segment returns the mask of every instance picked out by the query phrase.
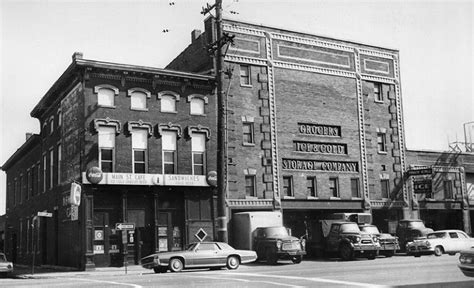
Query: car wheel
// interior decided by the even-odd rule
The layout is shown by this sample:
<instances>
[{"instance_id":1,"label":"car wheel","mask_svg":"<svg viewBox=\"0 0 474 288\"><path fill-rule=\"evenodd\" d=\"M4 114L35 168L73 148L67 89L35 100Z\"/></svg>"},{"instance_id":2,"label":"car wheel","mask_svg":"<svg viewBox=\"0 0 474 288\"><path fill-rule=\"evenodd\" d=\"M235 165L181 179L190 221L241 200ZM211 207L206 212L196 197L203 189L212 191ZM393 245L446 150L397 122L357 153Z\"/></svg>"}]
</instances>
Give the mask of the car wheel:
<instances>
[{"instance_id":1,"label":"car wheel","mask_svg":"<svg viewBox=\"0 0 474 288\"><path fill-rule=\"evenodd\" d=\"M353 253L354 255L352 248L347 244L343 244L340 248L340 258L341 256L342 260L347 261L352 260L354 256Z\"/></svg>"},{"instance_id":2,"label":"car wheel","mask_svg":"<svg viewBox=\"0 0 474 288\"><path fill-rule=\"evenodd\" d=\"M437 245L434 249L434 255L437 256L441 256L444 252L443 247L438 245L438 247Z\"/></svg>"},{"instance_id":3,"label":"car wheel","mask_svg":"<svg viewBox=\"0 0 474 288\"><path fill-rule=\"evenodd\" d=\"M298 264L302 262L302 256L297 256L293 258L292 257L292 261L294 264Z\"/></svg>"},{"instance_id":4,"label":"car wheel","mask_svg":"<svg viewBox=\"0 0 474 288\"><path fill-rule=\"evenodd\" d=\"M384 256L388 258L394 256L395 252L394 250L389 250L391 251L385 251L383 254Z\"/></svg>"},{"instance_id":5,"label":"car wheel","mask_svg":"<svg viewBox=\"0 0 474 288\"><path fill-rule=\"evenodd\" d=\"M276 264L278 259L277 258L276 254L274 253L273 252L271 249L267 249L266 252L266 259L267 263L272 265Z\"/></svg>"},{"instance_id":6,"label":"car wheel","mask_svg":"<svg viewBox=\"0 0 474 288\"><path fill-rule=\"evenodd\" d=\"M238 268L240 264L240 261L238 257L236 256L230 256L227 258L227 262L226 265L228 269L233 270Z\"/></svg>"},{"instance_id":7,"label":"car wheel","mask_svg":"<svg viewBox=\"0 0 474 288\"><path fill-rule=\"evenodd\" d=\"M183 262L178 258L174 258L172 259L171 259L169 264L169 268L171 271L172 272L178 272L182 271L183 267Z\"/></svg>"},{"instance_id":8,"label":"car wheel","mask_svg":"<svg viewBox=\"0 0 474 288\"><path fill-rule=\"evenodd\" d=\"M374 253L369 253L367 257L369 260L374 260L376 258L377 254L376 252L372 252Z\"/></svg>"},{"instance_id":9,"label":"car wheel","mask_svg":"<svg viewBox=\"0 0 474 288\"><path fill-rule=\"evenodd\" d=\"M153 269L155 273L165 273L167 272L167 268L165 267L154 267Z\"/></svg>"}]
</instances>

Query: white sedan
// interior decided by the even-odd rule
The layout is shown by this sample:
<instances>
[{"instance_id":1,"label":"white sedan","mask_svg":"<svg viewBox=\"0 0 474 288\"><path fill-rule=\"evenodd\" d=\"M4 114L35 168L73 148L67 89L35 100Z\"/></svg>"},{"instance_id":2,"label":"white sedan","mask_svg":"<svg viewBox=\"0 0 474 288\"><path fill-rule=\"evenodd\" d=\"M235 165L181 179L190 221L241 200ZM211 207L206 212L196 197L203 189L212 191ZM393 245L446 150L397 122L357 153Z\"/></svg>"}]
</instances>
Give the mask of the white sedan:
<instances>
[{"instance_id":1,"label":"white sedan","mask_svg":"<svg viewBox=\"0 0 474 288\"><path fill-rule=\"evenodd\" d=\"M474 246L474 238L469 237L466 233L460 230L440 230L427 234L426 238L414 240L413 242L409 242L406 246L406 250L408 255L414 255L416 258L423 254L433 254L437 256L440 256L445 253L452 255L462 250L466 250Z\"/></svg>"}]
</instances>

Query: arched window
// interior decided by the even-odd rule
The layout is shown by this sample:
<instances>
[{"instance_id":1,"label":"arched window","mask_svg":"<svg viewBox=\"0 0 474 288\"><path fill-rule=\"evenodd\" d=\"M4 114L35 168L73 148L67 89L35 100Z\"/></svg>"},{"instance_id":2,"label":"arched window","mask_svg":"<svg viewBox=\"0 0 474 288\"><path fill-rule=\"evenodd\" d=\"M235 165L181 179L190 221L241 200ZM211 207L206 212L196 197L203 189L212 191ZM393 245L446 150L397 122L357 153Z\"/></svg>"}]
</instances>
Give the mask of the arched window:
<instances>
[{"instance_id":1,"label":"arched window","mask_svg":"<svg viewBox=\"0 0 474 288\"><path fill-rule=\"evenodd\" d=\"M146 111L147 109L147 98L150 98L150 92L144 89L139 88L136 88L128 90L128 95L131 99L131 109L134 110L139 110Z\"/></svg>"},{"instance_id":2,"label":"arched window","mask_svg":"<svg viewBox=\"0 0 474 288\"><path fill-rule=\"evenodd\" d=\"M114 97L119 94L118 93L118 89L113 86L109 85L99 85L94 88L94 91L97 95L97 103L99 106L108 107L115 107Z\"/></svg>"},{"instance_id":3,"label":"arched window","mask_svg":"<svg viewBox=\"0 0 474 288\"><path fill-rule=\"evenodd\" d=\"M163 112L176 113L177 111L176 106L176 102L179 101L179 96L177 93L166 91L168 92L160 92L158 95L158 99L160 99L161 108L160 111Z\"/></svg>"},{"instance_id":4,"label":"arched window","mask_svg":"<svg viewBox=\"0 0 474 288\"><path fill-rule=\"evenodd\" d=\"M190 114L193 115L205 115L205 106L208 102L208 98L204 96L198 95L188 95L187 100L190 104Z\"/></svg>"}]
</instances>

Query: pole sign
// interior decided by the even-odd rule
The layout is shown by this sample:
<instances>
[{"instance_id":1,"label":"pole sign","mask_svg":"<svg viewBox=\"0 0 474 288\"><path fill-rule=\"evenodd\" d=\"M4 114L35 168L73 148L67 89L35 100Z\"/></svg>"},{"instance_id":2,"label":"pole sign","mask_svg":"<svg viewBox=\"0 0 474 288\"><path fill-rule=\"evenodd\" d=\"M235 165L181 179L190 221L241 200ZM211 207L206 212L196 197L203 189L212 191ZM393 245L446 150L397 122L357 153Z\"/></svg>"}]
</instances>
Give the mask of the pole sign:
<instances>
[{"instance_id":1,"label":"pole sign","mask_svg":"<svg viewBox=\"0 0 474 288\"><path fill-rule=\"evenodd\" d=\"M412 176L427 175L432 175L433 171L433 169L431 168L426 168L422 169L416 169L408 170L408 176Z\"/></svg>"},{"instance_id":2,"label":"pole sign","mask_svg":"<svg viewBox=\"0 0 474 288\"><path fill-rule=\"evenodd\" d=\"M133 223L116 223L115 228L115 229L120 230L134 230L135 228L135 224Z\"/></svg>"},{"instance_id":3,"label":"pole sign","mask_svg":"<svg viewBox=\"0 0 474 288\"><path fill-rule=\"evenodd\" d=\"M45 211L39 211L38 213L37 211L37 216L42 217L51 217L54 215L51 213L49 213Z\"/></svg>"},{"instance_id":4,"label":"pole sign","mask_svg":"<svg viewBox=\"0 0 474 288\"><path fill-rule=\"evenodd\" d=\"M81 185L73 182L72 184L71 182L70 194L69 203L72 205L79 206L81 201L81 189L82 191Z\"/></svg>"}]
</instances>

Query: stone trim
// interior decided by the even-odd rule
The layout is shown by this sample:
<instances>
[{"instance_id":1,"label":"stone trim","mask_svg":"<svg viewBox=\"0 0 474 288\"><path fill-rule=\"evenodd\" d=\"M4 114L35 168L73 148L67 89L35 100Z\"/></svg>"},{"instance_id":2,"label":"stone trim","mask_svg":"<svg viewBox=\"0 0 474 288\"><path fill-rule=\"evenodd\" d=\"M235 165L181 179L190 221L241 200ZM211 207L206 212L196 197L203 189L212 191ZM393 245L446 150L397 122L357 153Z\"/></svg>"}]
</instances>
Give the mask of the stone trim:
<instances>
[{"instance_id":1,"label":"stone trim","mask_svg":"<svg viewBox=\"0 0 474 288\"><path fill-rule=\"evenodd\" d=\"M94 88L94 93L97 94L98 94L99 90L102 89L109 89L114 91L115 96L117 96L119 93L119 89L112 85L106 84L102 84L100 85L96 85Z\"/></svg>"},{"instance_id":2,"label":"stone trim","mask_svg":"<svg viewBox=\"0 0 474 288\"><path fill-rule=\"evenodd\" d=\"M163 96L167 95L175 97L176 102L177 101L180 101L180 95L178 93L171 91L163 91L158 93L157 94L157 99L161 100Z\"/></svg>"},{"instance_id":3,"label":"stone trim","mask_svg":"<svg viewBox=\"0 0 474 288\"><path fill-rule=\"evenodd\" d=\"M268 208L272 209L273 207L273 200L271 199L226 199L227 206L230 208L253 208L251 207L260 208Z\"/></svg>"},{"instance_id":4,"label":"stone trim","mask_svg":"<svg viewBox=\"0 0 474 288\"><path fill-rule=\"evenodd\" d=\"M186 131L187 137L192 138L192 134L195 133L201 133L206 134L206 139L207 141L210 140L211 133L211 129L210 128L199 125L195 126L190 126L186 127Z\"/></svg>"},{"instance_id":5,"label":"stone trim","mask_svg":"<svg viewBox=\"0 0 474 288\"><path fill-rule=\"evenodd\" d=\"M99 129L100 126L110 126L115 127L117 136L121 131L121 124L119 120L113 120L108 117L104 119L94 119L93 122L93 127L95 132L97 133Z\"/></svg>"},{"instance_id":6,"label":"stone trim","mask_svg":"<svg viewBox=\"0 0 474 288\"><path fill-rule=\"evenodd\" d=\"M143 122L142 120L137 120L139 121L130 121L126 122L126 130L131 134L133 129L147 129L149 137L153 135L153 128L151 123L147 122Z\"/></svg>"},{"instance_id":7,"label":"stone trim","mask_svg":"<svg viewBox=\"0 0 474 288\"><path fill-rule=\"evenodd\" d=\"M136 87L138 88L132 88L127 91L127 97L131 97L131 95L135 92L141 92L145 94L146 94L146 98L151 98L151 93L147 90L142 88Z\"/></svg>"},{"instance_id":8,"label":"stone trim","mask_svg":"<svg viewBox=\"0 0 474 288\"><path fill-rule=\"evenodd\" d=\"M173 124L170 122L166 124L157 124L156 129L157 135L161 137L163 131L176 131L177 133L177 137L180 138L182 137L182 129L180 125L178 124Z\"/></svg>"},{"instance_id":9,"label":"stone trim","mask_svg":"<svg viewBox=\"0 0 474 288\"><path fill-rule=\"evenodd\" d=\"M209 101L207 96L205 96L198 94L194 94L187 96L187 102L190 103L193 98L198 98L203 100L205 104L208 104L208 100Z\"/></svg>"}]
</instances>

